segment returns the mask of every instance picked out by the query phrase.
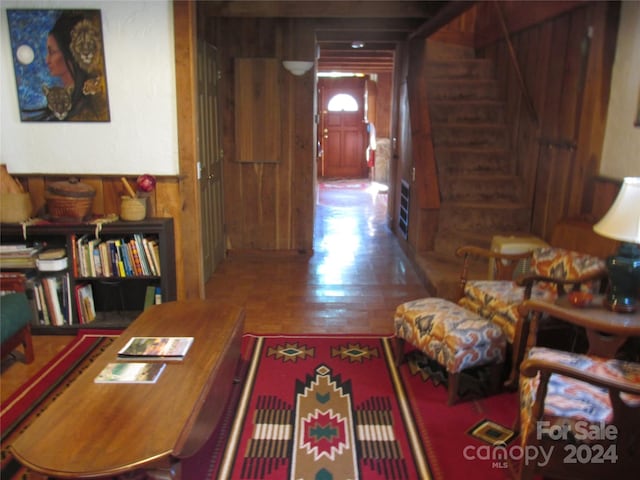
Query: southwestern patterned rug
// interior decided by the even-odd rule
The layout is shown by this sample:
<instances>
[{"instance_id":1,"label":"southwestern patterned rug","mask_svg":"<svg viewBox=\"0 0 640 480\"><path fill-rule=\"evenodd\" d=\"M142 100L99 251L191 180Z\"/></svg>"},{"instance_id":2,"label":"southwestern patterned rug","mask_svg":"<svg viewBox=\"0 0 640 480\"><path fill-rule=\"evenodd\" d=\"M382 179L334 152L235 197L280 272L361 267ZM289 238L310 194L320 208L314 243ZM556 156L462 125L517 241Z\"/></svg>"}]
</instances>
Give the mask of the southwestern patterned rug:
<instances>
[{"instance_id":1,"label":"southwestern patterned rug","mask_svg":"<svg viewBox=\"0 0 640 480\"><path fill-rule=\"evenodd\" d=\"M184 463L182 478L186 480L307 478L312 479L450 479L454 478L509 479L503 455L513 436L509 428L516 416L517 394L509 393L448 406L446 389L440 376L426 368L420 356L410 356L410 361L397 370L393 363L392 337L354 336L261 336L245 335L243 345L246 380L236 392L237 408L228 410L217 433L198 454ZM2 404L0 419L2 430L2 479L30 479L29 472L12 458L7 448L11 441L75 379L109 344L118 333L86 331L18 392Z\"/></svg>"},{"instance_id":2,"label":"southwestern patterned rug","mask_svg":"<svg viewBox=\"0 0 640 480\"><path fill-rule=\"evenodd\" d=\"M448 479L457 478L496 479L509 478L504 459L492 459L494 446L505 447L514 437L506 425L512 425L517 409L517 394L511 393L462 403L448 408L446 390L441 377L426 373L417 355L397 370L393 362L393 341L392 337L325 336L245 336L245 355L249 361L246 379L223 455L213 470L213 479L263 479Z\"/></svg>"}]
</instances>

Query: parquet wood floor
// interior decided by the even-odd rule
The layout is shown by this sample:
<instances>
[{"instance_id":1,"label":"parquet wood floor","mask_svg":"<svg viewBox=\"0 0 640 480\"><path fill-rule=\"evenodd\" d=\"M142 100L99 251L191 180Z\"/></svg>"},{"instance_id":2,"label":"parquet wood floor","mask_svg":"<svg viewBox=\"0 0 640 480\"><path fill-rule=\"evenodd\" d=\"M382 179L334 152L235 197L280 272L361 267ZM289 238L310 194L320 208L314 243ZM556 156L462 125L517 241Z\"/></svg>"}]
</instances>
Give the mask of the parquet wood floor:
<instances>
[{"instance_id":1,"label":"parquet wood floor","mask_svg":"<svg viewBox=\"0 0 640 480\"><path fill-rule=\"evenodd\" d=\"M317 197L313 253L288 255L263 253L232 254L223 261L206 285L206 297L243 305L246 312L245 331L258 334L281 333L328 333L391 334L393 330L393 313L397 305L408 300L429 295L387 224L387 194L379 192L375 185L365 181L321 183ZM18 361L3 362L1 380L2 400L16 389L70 341L71 337L49 336L35 336L36 362L27 366Z\"/></svg>"}]
</instances>

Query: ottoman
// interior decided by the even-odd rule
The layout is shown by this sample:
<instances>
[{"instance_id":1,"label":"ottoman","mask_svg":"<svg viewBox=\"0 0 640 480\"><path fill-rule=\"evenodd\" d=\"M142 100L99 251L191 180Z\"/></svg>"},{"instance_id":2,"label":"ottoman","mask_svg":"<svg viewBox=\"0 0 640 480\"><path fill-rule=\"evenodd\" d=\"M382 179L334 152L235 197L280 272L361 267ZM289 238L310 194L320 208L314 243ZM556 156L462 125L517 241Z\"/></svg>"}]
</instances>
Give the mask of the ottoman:
<instances>
[{"instance_id":1,"label":"ottoman","mask_svg":"<svg viewBox=\"0 0 640 480\"><path fill-rule=\"evenodd\" d=\"M425 298L403 303L397 307L394 317L394 322L396 341L396 365L400 366L404 360L405 341L409 343L445 369L447 373L448 391L448 404L452 406L459 398L458 392L461 371L475 367L491 366L490 388L494 392L498 387L506 352L506 338L500 328L482 317L450 301L437 298Z\"/></svg>"}]
</instances>

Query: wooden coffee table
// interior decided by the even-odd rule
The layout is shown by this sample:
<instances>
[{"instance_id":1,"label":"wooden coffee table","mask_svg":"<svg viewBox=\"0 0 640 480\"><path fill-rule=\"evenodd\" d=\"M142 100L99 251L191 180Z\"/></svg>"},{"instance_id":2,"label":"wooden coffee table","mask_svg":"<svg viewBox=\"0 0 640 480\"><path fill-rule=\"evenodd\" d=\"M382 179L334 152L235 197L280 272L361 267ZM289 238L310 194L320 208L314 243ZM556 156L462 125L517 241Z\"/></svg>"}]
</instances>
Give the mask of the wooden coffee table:
<instances>
[{"instance_id":1,"label":"wooden coffee table","mask_svg":"<svg viewBox=\"0 0 640 480\"><path fill-rule=\"evenodd\" d=\"M244 317L244 310L210 301L195 300L157 305L146 310L41 414L11 446L12 453L21 463L40 474L61 478L79 478L112 476L144 468L152 478L180 478L180 460L195 454L214 431L230 395L239 360ZM167 366L155 384L95 384L94 379L107 363L117 361L117 353L132 336L192 336L194 341L184 360L166 362Z\"/></svg>"}]
</instances>

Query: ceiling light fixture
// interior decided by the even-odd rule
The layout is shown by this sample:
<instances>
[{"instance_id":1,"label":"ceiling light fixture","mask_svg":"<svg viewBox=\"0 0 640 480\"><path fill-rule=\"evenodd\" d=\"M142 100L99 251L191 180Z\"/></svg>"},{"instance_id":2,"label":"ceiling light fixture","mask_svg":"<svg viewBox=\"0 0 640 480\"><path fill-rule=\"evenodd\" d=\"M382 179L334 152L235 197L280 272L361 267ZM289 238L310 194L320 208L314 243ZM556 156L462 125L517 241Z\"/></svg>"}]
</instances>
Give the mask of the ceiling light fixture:
<instances>
[{"instance_id":1,"label":"ceiling light fixture","mask_svg":"<svg viewBox=\"0 0 640 480\"><path fill-rule=\"evenodd\" d=\"M360 41L353 41L351 45L352 48L355 49L359 49L364 48L365 45L364 42Z\"/></svg>"}]
</instances>

